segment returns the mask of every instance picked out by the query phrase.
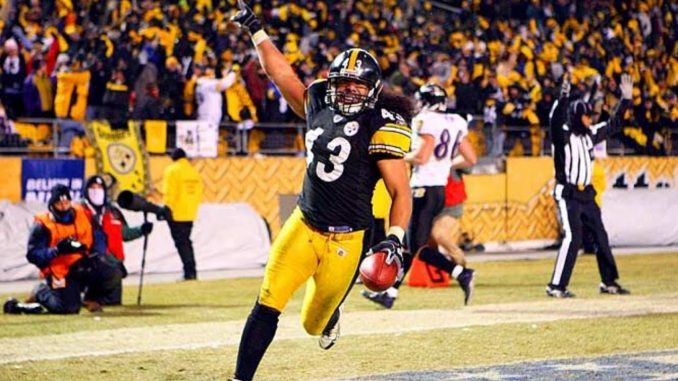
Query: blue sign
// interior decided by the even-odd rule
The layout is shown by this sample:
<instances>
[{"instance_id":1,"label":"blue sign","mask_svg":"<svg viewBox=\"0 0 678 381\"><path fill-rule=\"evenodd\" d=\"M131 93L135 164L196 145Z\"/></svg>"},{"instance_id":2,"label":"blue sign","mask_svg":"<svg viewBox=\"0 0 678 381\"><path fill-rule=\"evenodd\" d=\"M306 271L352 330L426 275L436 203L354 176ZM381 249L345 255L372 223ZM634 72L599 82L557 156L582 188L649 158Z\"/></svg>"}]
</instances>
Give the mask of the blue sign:
<instances>
[{"instance_id":1,"label":"blue sign","mask_svg":"<svg viewBox=\"0 0 678 381\"><path fill-rule=\"evenodd\" d=\"M52 187L58 184L62 184L70 188L72 196L74 200L81 198L81 192L84 181L84 160L80 159L22 159L22 200L29 202L40 202L47 203L50 195L50 191Z\"/></svg>"}]
</instances>

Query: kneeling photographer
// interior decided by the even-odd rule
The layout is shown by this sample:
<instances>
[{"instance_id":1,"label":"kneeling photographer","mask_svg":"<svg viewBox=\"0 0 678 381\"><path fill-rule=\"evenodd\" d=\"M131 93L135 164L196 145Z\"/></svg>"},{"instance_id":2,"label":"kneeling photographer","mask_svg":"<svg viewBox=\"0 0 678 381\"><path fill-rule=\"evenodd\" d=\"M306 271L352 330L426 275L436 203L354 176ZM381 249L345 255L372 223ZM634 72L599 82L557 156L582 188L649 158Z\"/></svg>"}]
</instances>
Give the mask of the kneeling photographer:
<instances>
[{"instance_id":1,"label":"kneeling photographer","mask_svg":"<svg viewBox=\"0 0 678 381\"><path fill-rule=\"evenodd\" d=\"M5 314L33 314L46 312L56 314L78 314L81 307L80 293L85 283L83 277L89 271L86 259L89 255L92 242L92 228L83 207L71 202L70 188L58 183L51 189L47 211L36 214L27 245L27 260L39 268L42 280L33 290L30 297L23 303L14 298L9 298L2 307Z\"/></svg>"},{"instance_id":2,"label":"kneeling photographer","mask_svg":"<svg viewBox=\"0 0 678 381\"><path fill-rule=\"evenodd\" d=\"M91 269L86 279L86 288L83 303L86 308L91 311L99 311L102 305L120 305L122 297L122 279L127 276L127 271L124 265L125 256L123 242L130 241L151 233L154 225L150 222L145 222L139 226L129 227L121 211L108 197L108 186L102 176L92 176L87 181L83 192L84 198L82 202L86 213L90 219L93 231L93 240L91 254L87 259Z\"/></svg>"}]
</instances>

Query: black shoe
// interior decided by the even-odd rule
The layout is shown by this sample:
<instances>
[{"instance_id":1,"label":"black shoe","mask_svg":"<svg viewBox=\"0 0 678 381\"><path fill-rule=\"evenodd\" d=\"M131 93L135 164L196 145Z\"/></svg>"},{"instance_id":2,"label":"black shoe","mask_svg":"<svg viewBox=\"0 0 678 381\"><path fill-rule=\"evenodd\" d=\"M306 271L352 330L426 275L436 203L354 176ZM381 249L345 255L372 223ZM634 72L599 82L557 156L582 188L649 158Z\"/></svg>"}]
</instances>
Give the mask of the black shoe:
<instances>
[{"instance_id":1,"label":"black shoe","mask_svg":"<svg viewBox=\"0 0 678 381\"><path fill-rule=\"evenodd\" d=\"M13 298L10 298L4 303L3 308L3 313L6 314L21 314L21 310L17 307L19 303L17 299Z\"/></svg>"},{"instance_id":2,"label":"black shoe","mask_svg":"<svg viewBox=\"0 0 678 381\"><path fill-rule=\"evenodd\" d=\"M566 289L563 289L549 285L549 286L546 287L546 292L547 296L557 298L572 298L576 297L576 295L570 291Z\"/></svg>"},{"instance_id":3,"label":"black shoe","mask_svg":"<svg viewBox=\"0 0 678 381\"><path fill-rule=\"evenodd\" d=\"M382 306L387 309L391 309L394 303L396 298L389 296L387 292L373 292L365 290L362 290L361 293L362 296L371 301Z\"/></svg>"},{"instance_id":4,"label":"black shoe","mask_svg":"<svg viewBox=\"0 0 678 381\"><path fill-rule=\"evenodd\" d=\"M465 268L457 278L457 282L458 282L461 288L464 293L464 304L467 305L469 304L473 296L474 291L474 287L475 271L471 269Z\"/></svg>"},{"instance_id":5,"label":"black shoe","mask_svg":"<svg viewBox=\"0 0 678 381\"><path fill-rule=\"evenodd\" d=\"M614 281L612 282L605 283L601 282L599 288L601 294L608 294L625 295L632 294L629 290L624 288L616 282Z\"/></svg>"},{"instance_id":6,"label":"black shoe","mask_svg":"<svg viewBox=\"0 0 678 381\"><path fill-rule=\"evenodd\" d=\"M178 279L177 278L177 282L180 282L197 280L197 275L195 274L190 274L188 275L184 275Z\"/></svg>"},{"instance_id":7,"label":"black shoe","mask_svg":"<svg viewBox=\"0 0 678 381\"><path fill-rule=\"evenodd\" d=\"M18 302L15 298L10 298L3 304L3 312L6 314L40 314L44 312L43 307L38 303L22 303Z\"/></svg>"}]
</instances>

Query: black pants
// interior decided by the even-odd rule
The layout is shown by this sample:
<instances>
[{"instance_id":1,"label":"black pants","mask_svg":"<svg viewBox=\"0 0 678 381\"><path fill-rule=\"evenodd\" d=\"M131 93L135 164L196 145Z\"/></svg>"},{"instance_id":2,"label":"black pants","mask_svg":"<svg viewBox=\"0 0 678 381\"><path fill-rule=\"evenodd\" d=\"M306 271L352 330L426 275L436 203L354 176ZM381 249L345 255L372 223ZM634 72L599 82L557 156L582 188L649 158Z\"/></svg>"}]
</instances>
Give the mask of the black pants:
<instances>
[{"instance_id":1,"label":"black pants","mask_svg":"<svg viewBox=\"0 0 678 381\"><path fill-rule=\"evenodd\" d=\"M170 221L169 224L170 231L176 247L183 264L184 276L185 279L195 279L197 274L193 248L190 237L193 225L193 221L186 222Z\"/></svg>"},{"instance_id":2,"label":"black pants","mask_svg":"<svg viewBox=\"0 0 678 381\"><path fill-rule=\"evenodd\" d=\"M86 290L84 300L88 300L95 301L102 305L120 305L122 300L122 280L126 275L126 270L121 261L111 255L98 255L87 258L89 271L84 278L84 283Z\"/></svg>"},{"instance_id":3,"label":"black pants","mask_svg":"<svg viewBox=\"0 0 678 381\"><path fill-rule=\"evenodd\" d=\"M565 235L557 256L553 273L549 286L564 289L568 286L578 253L583 243L583 229L587 228L591 232L596 248L596 256L600 275L602 282L607 283L618 280L618 272L614 257L610 249L608 237L602 219L600 209L592 198L563 197L556 195L556 199Z\"/></svg>"},{"instance_id":4,"label":"black pants","mask_svg":"<svg viewBox=\"0 0 678 381\"><path fill-rule=\"evenodd\" d=\"M409 249L412 255L416 255L418 250L428 242L433 226L433 221L438 214L443 210L445 199L445 187L441 186L433 187L417 187L412 189L413 199L413 206L412 215L408 231L408 239Z\"/></svg>"},{"instance_id":5,"label":"black pants","mask_svg":"<svg viewBox=\"0 0 678 381\"><path fill-rule=\"evenodd\" d=\"M82 271L86 271L82 260L72 265L70 272L63 281L55 279L51 276L47 276L44 283L40 284L35 296L37 302L43 306L49 313L58 314L75 314L79 313L81 306L81 291L83 286L82 277Z\"/></svg>"}]
</instances>

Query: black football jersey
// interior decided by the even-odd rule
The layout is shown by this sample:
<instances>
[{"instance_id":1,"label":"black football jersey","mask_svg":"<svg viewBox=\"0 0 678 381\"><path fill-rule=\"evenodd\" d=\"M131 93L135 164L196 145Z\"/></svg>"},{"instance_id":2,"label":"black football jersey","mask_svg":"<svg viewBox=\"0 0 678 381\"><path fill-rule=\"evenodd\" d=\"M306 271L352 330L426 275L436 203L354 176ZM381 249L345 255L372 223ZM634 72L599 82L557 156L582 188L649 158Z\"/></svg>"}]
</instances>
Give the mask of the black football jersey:
<instances>
[{"instance_id":1,"label":"black football jersey","mask_svg":"<svg viewBox=\"0 0 678 381\"><path fill-rule=\"evenodd\" d=\"M377 108L349 117L334 112L325 101L327 81L321 80L315 82L307 89L305 106L307 125L305 140L307 155L307 167L302 193L299 199L299 205L307 223L320 230L331 232L345 232L369 228L372 220L372 208L371 201L376 182L381 178L376 161L387 159L402 159L410 149L411 137L411 129L400 115L385 109Z\"/></svg>"}]
</instances>

